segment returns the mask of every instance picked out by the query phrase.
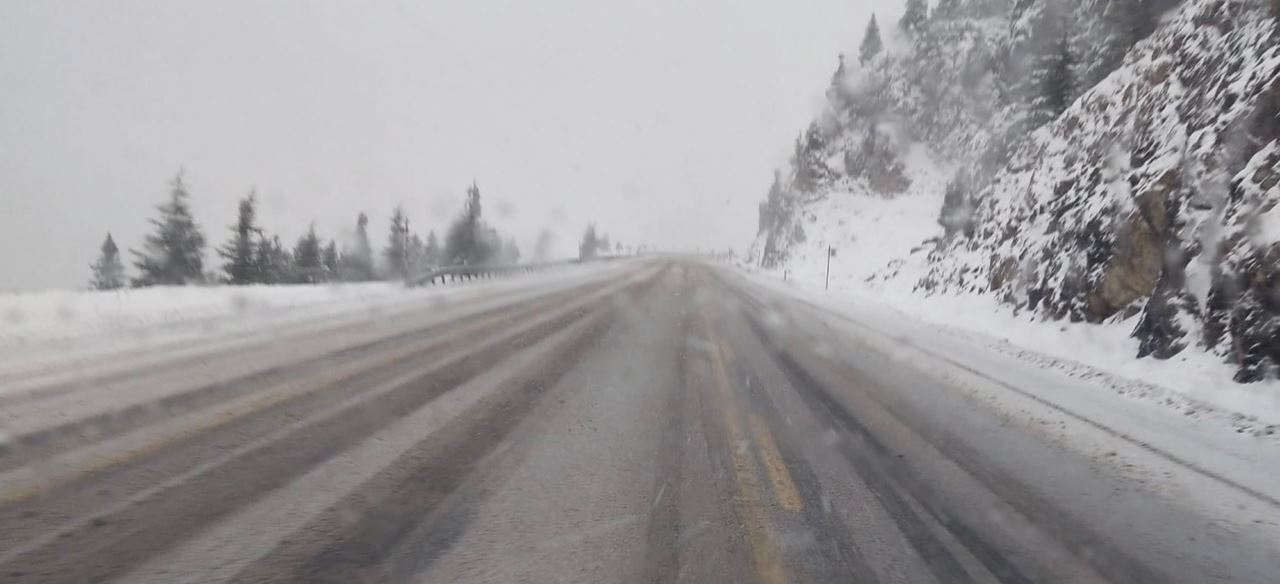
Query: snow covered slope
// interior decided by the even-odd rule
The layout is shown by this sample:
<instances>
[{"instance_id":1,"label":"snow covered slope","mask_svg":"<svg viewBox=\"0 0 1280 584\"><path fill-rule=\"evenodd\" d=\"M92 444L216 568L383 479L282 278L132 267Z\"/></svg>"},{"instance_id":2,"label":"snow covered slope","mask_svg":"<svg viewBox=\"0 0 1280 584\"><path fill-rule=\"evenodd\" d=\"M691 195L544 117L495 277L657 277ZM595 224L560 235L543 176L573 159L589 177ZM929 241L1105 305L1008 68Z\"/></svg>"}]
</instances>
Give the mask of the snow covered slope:
<instances>
[{"instance_id":1,"label":"snow covered slope","mask_svg":"<svg viewBox=\"0 0 1280 584\"><path fill-rule=\"evenodd\" d=\"M1232 364L1240 382L1280 375L1280 248L1275 206L1280 197L1280 56L1276 19L1280 4L1269 0L1018 0L943 0L930 15L889 28L883 50L843 60L828 92L828 107L798 140L789 170L779 174L760 210L760 230L751 257L764 267L806 274L825 266L825 246L840 241L839 272L853 275L883 294L988 294L1015 310L1050 319L1109 324L1135 336L1132 355L1169 359L1191 346Z\"/></svg>"},{"instance_id":2,"label":"snow covered slope","mask_svg":"<svg viewBox=\"0 0 1280 584\"><path fill-rule=\"evenodd\" d=\"M793 252L787 275L818 287L824 284L827 248L834 248L831 277L837 288L869 284L884 285L875 278L882 267L896 267L903 254L913 249L920 250L924 241L941 233L941 228L932 220L940 202L938 197L923 193L891 199L869 196L864 193L836 191L808 207L808 213L801 221L808 239L805 245L797 246Z\"/></svg>"},{"instance_id":3,"label":"snow covered slope","mask_svg":"<svg viewBox=\"0 0 1280 584\"><path fill-rule=\"evenodd\" d=\"M785 266L788 276L816 286L824 286L827 249L834 249L832 281L837 288L852 285L899 283L908 279L885 280L876 277L883 269L900 267L902 258L914 250L917 254L928 252L923 242L941 236L943 230L935 219L942 201L941 195L947 176L928 156L923 147L917 147L907 158L906 167L913 180L904 192L888 197L874 192L865 182L849 181L843 189L823 193L799 211L790 227L801 239L788 249L788 261Z\"/></svg>"}]
</instances>

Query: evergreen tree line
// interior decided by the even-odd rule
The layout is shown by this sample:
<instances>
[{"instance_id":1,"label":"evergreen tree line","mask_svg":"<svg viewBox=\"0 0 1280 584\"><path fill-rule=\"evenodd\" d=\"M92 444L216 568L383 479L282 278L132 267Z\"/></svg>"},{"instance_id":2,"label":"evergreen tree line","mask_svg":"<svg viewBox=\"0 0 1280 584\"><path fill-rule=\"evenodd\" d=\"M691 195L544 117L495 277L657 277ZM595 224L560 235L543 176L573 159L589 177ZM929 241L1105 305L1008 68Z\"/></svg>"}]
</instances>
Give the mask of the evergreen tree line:
<instances>
[{"instance_id":1,"label":"evergreen tree line","mask_svg":"<svg viewBox=\"0 0 1280 584\"><path fill-rule=\"evenodd\" d=\"M1037 127L1059 115L1082 93L1099 82L1118 67L1132 47L1155 31L1163 15L1178 4L1180 0L1014 0L1011 6L1011 27L1009 44L997 57L1004 62L994 65L1001 73L1001 80L1012 93L1029 105L1028 124ZM908 0L899 27L908 37L918 37L927 26L930 18L945 20L960 17L968 10L970 17L981 17L993 12L1003 3L991 3L985 14L980 3L965 5L957 0L939 0L931 15L926 0ZM873 18L863 44L879 46L880 42Z\"/></svg>"},{"instance_id":2,"label":"evergreen tree line","mask_svg":"<svg viewBox=\"0 0 1280 584\"><path fill-rule=\"evenodd\" d=\"M503 238L483 220L480 191L475 184L468 188L462 213L450 225L442 245L433 229L423 238L412 230L407 214L398 205L392 213L387 240L381 251L382 264L375 263L375 252L369 236L369 218L364 212L357 215L353 239L340 247L335 239L322 239L313 225L290 247L259 224L257 195L253 191L239 201L235 223L230 226L228 239L215 250L222 262L218 272L206 273L204 262L207 239L193 216L189 202L190 194L181 172L171 181L168 200L157 206L157 216L149 220L153 228L139 249L131 250L135 276L129 279L119 248L109 232L105 238L97 261L91 265L90 288L101 290L162 285L182 285L219 282L234 285L267 284L311 284L336 281L355 282L383 279L401 280L442 265L516 264L522 255L513 237ZM539 237L537 260L546 260L552 236L545 232Z\"/></svg>"},{"instance_id":3,"label":"evergreen tree line","mask_svg":"<svg viewBox=\"0 0 1280 584\"><path fill-rule=\"evenodd\" d=\"M1079 53L1094 48L1083 46L1082 33L1073 29L1068 8L1061 7L1059 0L1017 0L1014 8L1015 14L1030 13L1031 42L1017 45L1015 54L1008 57L1027 59L1027 66L1007 68L1018 78L1013 80L1014 90L1023 94L1030 107L1030 121L1038 125L1062 113L1081 90L1082 82L1076 78L1085 74L1078 70ZM1151 32L1159 12L1155 7L1164 0L1107 0L1107 14L1114 14L1116 38L1107 38L1105 43L1122 45L1124 50ZM926 0L907 0L904 13L898 23L899 30L908 38L919 37L931 17ZM864 65L883 52L884 45L876 16L873 12L863 35L859 50L859 60ZM959 17L962 9L958 2L941 0L931 15L940 20ZM843 59L836 73L836 79L843 79Z\"/></svg>"},{"instance_id":4,"label":"evergreen tree line","mask_svg":"<svg viewBox=\"0 0 1280 584\"><path fill-rule=\"evenodd\" d=\"M620 241L611 243L609 236L598 232L594 223L589 223L579 244L579 259L584 261L610 255L622 255L626 249Z\"/></svg>"}]
</instances>

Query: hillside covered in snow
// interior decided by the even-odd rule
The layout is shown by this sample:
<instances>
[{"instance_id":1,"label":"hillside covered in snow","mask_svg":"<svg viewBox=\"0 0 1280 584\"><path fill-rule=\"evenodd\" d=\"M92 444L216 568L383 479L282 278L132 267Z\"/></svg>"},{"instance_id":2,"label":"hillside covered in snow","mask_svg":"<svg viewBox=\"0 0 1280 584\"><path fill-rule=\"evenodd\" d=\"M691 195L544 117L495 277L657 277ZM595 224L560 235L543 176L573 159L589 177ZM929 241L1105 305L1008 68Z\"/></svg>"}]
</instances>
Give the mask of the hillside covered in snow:
<instances>
[{"instance_id":1,"label":"hillside covered in snow","mask_svg":"<svg viewBox=\"0 0 1280 584\"><path fill-rule=\"evenodd\" d=\"M830 247L858 286L896 296L989 295L1015 311L1041 318L1126 326L1136 340L1135 356L1167 359L1189 350L1208 352L1235 366L1237 382L1275 378L1280 372L1280 122L1280 2L1262 0L940 0L930 8L924 0L910 0L899 23L870 23L857 54L842 57L828 89L826 108L797 139L790 166L777 174L760 209L759 233L751 257L766 269L803 270L825 260Z\"/></svg>"}]
</instances>

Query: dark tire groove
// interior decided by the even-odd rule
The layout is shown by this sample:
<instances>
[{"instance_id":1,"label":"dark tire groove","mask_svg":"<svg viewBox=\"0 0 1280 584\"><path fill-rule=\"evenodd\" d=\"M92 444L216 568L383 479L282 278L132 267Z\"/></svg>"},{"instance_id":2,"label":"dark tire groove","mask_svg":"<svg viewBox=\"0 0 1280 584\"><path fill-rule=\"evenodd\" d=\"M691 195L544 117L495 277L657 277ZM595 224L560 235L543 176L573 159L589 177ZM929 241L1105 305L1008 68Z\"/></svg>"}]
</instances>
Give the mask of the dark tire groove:
<instances>
[{"instance_id":1,"label":"dark tire groove","mask_svg":"<svg viewBox=\"0 0 1280 584\"><path fill-rule=\"evenodd\" d=\"M492 366L512 352L528 347L588 314L585 307L534 326L527 331L460 358L414 382L404 384L368 402L359 403L326 418L312 421L277 441L265 444L157 494L142 502L93 519L44 546L24 553L0 567L13 583L102 581L116 576L185 539L202 527L253 501L326 460L344 448L359 441Z\"/></svg>"},{"instance_id":2,"label":"dark tire groove","mask_svg":"<svg viewBox=\"0 0 1280 584\"><path fill-rule=\"evenodd\" d=\"M663 407L663 422L660 432L656 478L651 497L652 503L645 535L645 547L642 568L638 582L651 584L676 582L681 571L679 545L681 535L680 504L686 433L684 415L688 383L688 361L690 357L687 343L677 341L672 348L676 354L673 362L680 364L677 368L678 380L671 390ZM675 339L686 339L692 330L692 320L686 312L678 323Z\"/></svg>"},{"instance_id":3,"label":"dark tire groove","mask_svg":"<svg viewBox=\"0 0 1280 584\"><path fill-rule=\"evenodd\" d=\"M890 479L891 476L899 482L904 479L889 460L893 455L887 447L842 406L830 397L825 389L792 359L790 355L775 344L760 324L753 317L747 316L748 325L765 346L773 353L775 360L790 384L820 422L832 428L840 428L848 435L856 436L858 440L841 439L835 447L857 472L859 476L897 523L899 528L939 582L973 583L972 579L960 563L909 505ZM869 453L857 447L859 443L869 446L873 452ZM1011 582L1025 582L1019 575L1016 580L1001 580Z\"/></svg>"},{"instance_id":4,"label":"dark tire groove","mask_svg":"<svg viewBox=\"0 0 1280 584\"><path fill-rule=\"evenodd\" d=\"M814 412L826 412L834 427L843 427L874 451L873 459L883 461L881 467L929 513L990 571L1003 582L1028 583L1034 580L976 530L946 513L930 502L939 500L931 487L916 479L907 468L895 462L888 447L860 423L846 407L833 397L832 392L811 376L754 315L748 315L748 324L774 356L784 372ZM972 453L963 452L953 441L941 440L927 432L920 435L933 446L1037 526L1047 530L1081 562L1112 581L1154 584L1168 579L1115 550L1090 530L1069 519L1054 506L1020 489L1011 489L1010 485L1021 484L1014 478L1001 475L973 462ZM766 310L763 303L738 291L746 303L761 310ZM861 379L854 371L843 371L846 379ZM853 446L846 440L841 442L842 450L850 450Z\"/></svg>"},{"instance_id":5,"label":"dark tire groove","mask_svg":"<svg viewBox=\"0 0 1280 584\"><path fill-rule=\"evenodd\" d=\"M823 501L825 496L817 475L805 457L786 440L777 440L776 445L803 500L808 502L801 511L804 521L809 527L817 542L824 565L818 567L819 576L814 581L831 582L849 580L864 584L876 584L878 579L870 564L857 545L849 528L839 517L825 511L817 502ZM744 371L746 378L755 380L746 389L751 407L756 410L767 420L781 420L782 418L759 378L752 371Z\"/></svg>"},{"instance_id":6,"label":"dark tire groove","mask_svg":"<svg viewBox=\"0 0 1280 584\"><path fill-rule=\"evenodd\" d=\"M472 331L464 337L452 339L448 346L436 345L403 357L386 366L364 370L348 377L327 382L316 389L271 405L210 431L189 436L152 453L136 457L123 464L100 470L78 480L42 492L35 498L0 506L0 548L20 543L23 535L56 526L49 518L76 518L103 508L167 477L178 476L237 447L269 434L283 425L302 419L347 400L364 391L391 381L427 360L437 359L463 346L477 345L495 333L538 317L536 313L514 320L503 321Z\"/></svg>"},{"instance_id":7,"label":"dark tire groove","mask_svg":"<svg viewBox=\"0 0 1280 584\"><path fill-rule=\"evenodd\" d=\"M493 394L503 396L486 405L470 419L459 418L419 443L350 496L311 521L297 532L307 537L292 537L233 577L233 583L293 581L323 583L375 582L402 581L430 565L464 529L473 514L454 508L430 526L425 525L455 491L510 434L548 391L571 369L574 362L608 329L609 323L592 316L584 329L527 375L507 383L514 389L500 389ZM387 560L416 532L441 531L414 559L414 566L390 566ZM474 496L465 502L474 506L478 501Z\"/></svg>"},{"instance_id":8,"label":"dark tire groove","mask_svg":"<svg viewBox=\"0 0 1280 584\"><path fill-rule=\"evenodd\" d=\"M453 496L476 475L482 465L509 438L523 419L602 336L609 333L616 320L607 297L598 311L579 324L585 329L574 333L570 340L536 363L533 371L508 381L491 395L500 397L455 420L418 444L340 503L320 514L287 540L237 574L231 582L246 583L291 581L348 583L353 582L400 582L426 569L451 546L474 516L470 507L483 500L484 488L474 484L461 498ZM656 274L616 294L643 294L656 280ZM404 563L392 561L409 541L420 545Z\"/></svg>"},{"instance_id":9,"label":"dark tire groove","mask_svg":"<svg viewBox=\"0 0 1280 584\"><path fill-rule=\"evenodd\" d=\"M105 412L15 437L0 446L0 472L10 470L82 445L91 440L98 441L111 438L164 418L182 414L248 394L266 385L278 383L308 369L334 366L341 362L359 359L398 344L428 339L445 329L507 314L514 314L528 309L528 305L507 305L465 316L459 319L310 357L302 361L269 368L227 380L200 386L190 390L168 395L153 401L131 405L120 410ZM534 300L540 305L549 305L569 297L571 293L557 292ZM599 284L591 288L571 291L573 295L586 294L605 285ZM93 380L92 384L104 386L102 391L110 391L109 380ZM120 379L133 374L121 374Z\"/></svg>"}]
</instances>

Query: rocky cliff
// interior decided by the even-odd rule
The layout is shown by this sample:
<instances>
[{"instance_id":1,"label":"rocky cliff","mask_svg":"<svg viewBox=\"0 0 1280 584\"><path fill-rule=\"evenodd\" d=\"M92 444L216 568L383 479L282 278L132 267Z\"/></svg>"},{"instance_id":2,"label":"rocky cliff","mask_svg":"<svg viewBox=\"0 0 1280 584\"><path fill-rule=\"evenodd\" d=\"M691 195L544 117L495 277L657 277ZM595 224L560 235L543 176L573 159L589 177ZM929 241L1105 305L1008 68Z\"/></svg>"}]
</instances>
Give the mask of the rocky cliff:
<instances>
[{"instance_id":1,"label":"rocky cliff","mask_svg":"<svg viewBox=\"0 0 1280 584\"><path fill-rule=\"evenodd\" d=\"M915 7L894 27L866 33L886 36L879 49L843 60L830 85L827 108L797 141L790 168L779 174L761 208L760 235L752 251L763 265L785 265L805 244L805 216L829 196L936 197L938 235L916 254L904 249L897 264L914 262L918 270L882 269L881 278L910 277L917 293L995 294L1014 309L1081 321L1126 320L1140 342L1139 357L1167 358L1191 347L1216 352L1239 367L1237 380L1248 381L1276 375L1280 366L1280 210L1275 209L1280 192L1280 53L1277 26L1280 2L1269 0L1087 0L1083 2L1048 0L943 0L924 16ZM941 172L947 176L944 188L920 178Z\"/></svg>"}]
</instances>

